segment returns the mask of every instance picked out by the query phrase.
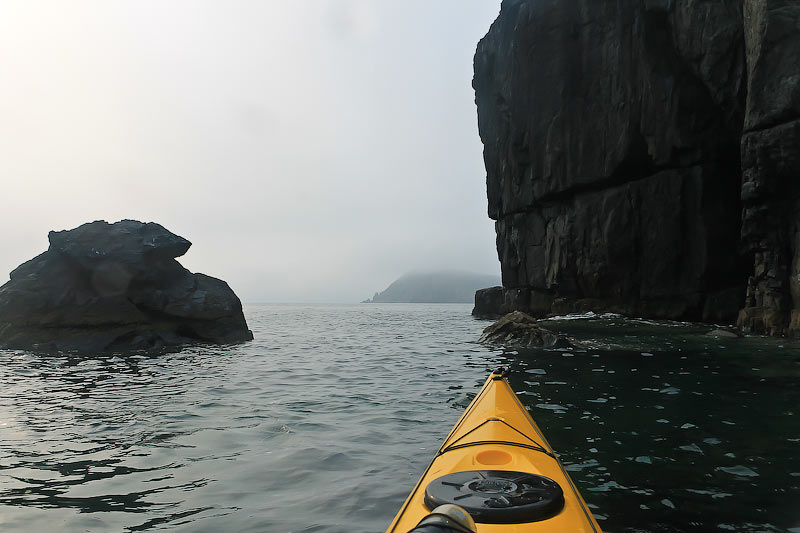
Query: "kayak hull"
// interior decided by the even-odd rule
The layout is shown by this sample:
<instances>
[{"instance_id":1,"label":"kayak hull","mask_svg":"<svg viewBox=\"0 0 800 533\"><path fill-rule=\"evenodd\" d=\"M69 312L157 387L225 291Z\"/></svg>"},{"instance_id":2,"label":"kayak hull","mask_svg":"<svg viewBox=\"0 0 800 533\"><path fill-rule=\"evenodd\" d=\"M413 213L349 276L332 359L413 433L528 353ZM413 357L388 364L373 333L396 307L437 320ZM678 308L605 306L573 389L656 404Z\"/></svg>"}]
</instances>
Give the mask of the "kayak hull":
<instances>
[{"instance_id":1,"label":"kayak hull","mask_svg":"<svg viewBox=\"0 0 800 533\"><path fill-rule=\"evenodd\" d=\"M557 483L563 494L563 506L532 521L508 523L488 523L476 521L479 533L600 532L600 528L574 484L537 425L520 402L502 374L494 373L489 378L454 427L388 528L386 533L408 533L432 510L425 504L426 492L437 486L430 484L444 476L462 472L502 472L518 474L525 473L541 476Z\"/></svg>"}]
</instances>

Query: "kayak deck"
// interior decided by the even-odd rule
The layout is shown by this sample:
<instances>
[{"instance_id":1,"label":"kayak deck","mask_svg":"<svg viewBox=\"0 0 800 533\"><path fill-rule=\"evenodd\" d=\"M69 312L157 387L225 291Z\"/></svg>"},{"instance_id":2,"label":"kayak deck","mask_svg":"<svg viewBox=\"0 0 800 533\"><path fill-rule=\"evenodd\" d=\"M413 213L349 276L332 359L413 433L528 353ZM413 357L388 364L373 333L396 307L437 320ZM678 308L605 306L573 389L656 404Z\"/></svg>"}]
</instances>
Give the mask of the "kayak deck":
<instances>
[{"instance_id":1,"label":"kayak deck","mask_svg":"<svg viewBox=\"0 0 800 533\"><path fill-rule=\"evenodd\" d=\"M442 480L432 485L435 480L449 474L469 472L481 478L493 472L510 479L498 483L509 483L529 474L548 478L545 482L555 481L563 493L563 508L558 501L556 509L533 521L509 523L485 523L476 519L479 533L592 532L601 532L600 528L549 444L502 374L494 373L488 379L480 391L470 404L443 443L438 452L389 527L386 533L406 533L416 526L431 510L425 503L426 493L441 488ZM461 494L452 503L459 504L459 497L469 502L470 494ZM509 502L500 496L503 502L495 506L502 507ZM443 485L458 485L445 481Z\"/></svg>"}]
</instances>

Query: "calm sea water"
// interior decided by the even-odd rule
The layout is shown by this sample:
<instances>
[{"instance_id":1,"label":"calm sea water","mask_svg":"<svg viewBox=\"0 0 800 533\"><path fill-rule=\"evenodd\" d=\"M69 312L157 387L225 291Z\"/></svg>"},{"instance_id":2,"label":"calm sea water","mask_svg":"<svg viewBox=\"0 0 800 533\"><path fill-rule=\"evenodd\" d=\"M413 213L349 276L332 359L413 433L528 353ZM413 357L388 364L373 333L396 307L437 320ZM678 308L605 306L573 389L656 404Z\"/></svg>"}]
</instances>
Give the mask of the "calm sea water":
<instances>
[{"instance_id":1,"label":"calm sea water","mask_svg":"<svg viewBox=\"0 0 800 533\"><path fill-rule=\"evenodd\" d=\"M472 319L469 305L369 305L341 306L249 305L245 310L256 341L227 347L195 347L158 355L73 357L0 350L0 528L4 531L146 531L383 532L440 443L492 368L511 366L511 382L561 456L605 531L800 531L800 346L771 339L714 339L702 335L708 328L684 324L662 324L609 317L551 321L549 326L590 343L591 349L567 351L496 351L473 343L487 322Z\"/></svg>"}]
</instances>

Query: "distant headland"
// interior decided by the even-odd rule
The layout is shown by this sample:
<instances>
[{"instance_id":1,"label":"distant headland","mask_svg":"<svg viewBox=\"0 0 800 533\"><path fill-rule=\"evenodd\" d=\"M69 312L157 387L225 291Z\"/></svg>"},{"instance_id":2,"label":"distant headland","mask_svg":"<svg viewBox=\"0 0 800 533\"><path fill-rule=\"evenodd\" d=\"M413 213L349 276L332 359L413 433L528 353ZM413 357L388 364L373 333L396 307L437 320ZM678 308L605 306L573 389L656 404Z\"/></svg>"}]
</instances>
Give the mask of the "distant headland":
<instances>
[{"instance_id":1,"label":"distant headland","mask_svg":"<svg viewBox=\"0 0 800 533\"><path fill-rule=\"evenodd\" d=\"M500 276L456 271L438 271L436 272L425 272L409 273L404 275L392 283L382 292L376 292L373 297L361 303L473 303L476 289L492 285L500 285Z\"/></svg>"}]
</instances>

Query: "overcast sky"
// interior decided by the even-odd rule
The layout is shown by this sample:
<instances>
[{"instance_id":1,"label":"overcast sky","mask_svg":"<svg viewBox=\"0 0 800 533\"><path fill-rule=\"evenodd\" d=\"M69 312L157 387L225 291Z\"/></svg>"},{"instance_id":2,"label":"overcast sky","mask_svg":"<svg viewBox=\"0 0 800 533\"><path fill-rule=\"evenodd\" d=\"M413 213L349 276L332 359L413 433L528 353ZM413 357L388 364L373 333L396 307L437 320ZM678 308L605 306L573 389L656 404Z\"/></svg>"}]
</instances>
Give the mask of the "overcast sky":
<instances>
[{"instance_id":1,"label":"overcast sky","mask_svg":"<svg viewBox=\"0 0 800 533\"><path fill-rule=\"evenodd\" d=\"M4 0L0 5L0 170L3 222L0 226L0 284L14 267L47 249L47 231L73 228L87 221L130 218L157 222L194 243L181 262L191 270L222 278L247 302L351 302L367 298L407 271L450 269L499 274L492 222L486 216L485 178L471 82L474 48L499 11L499 0L455 0L69 1Z\"/></svg>"}]
</instances>

